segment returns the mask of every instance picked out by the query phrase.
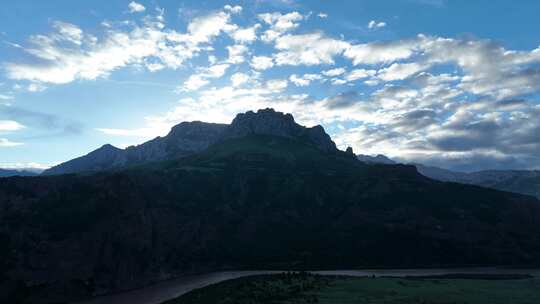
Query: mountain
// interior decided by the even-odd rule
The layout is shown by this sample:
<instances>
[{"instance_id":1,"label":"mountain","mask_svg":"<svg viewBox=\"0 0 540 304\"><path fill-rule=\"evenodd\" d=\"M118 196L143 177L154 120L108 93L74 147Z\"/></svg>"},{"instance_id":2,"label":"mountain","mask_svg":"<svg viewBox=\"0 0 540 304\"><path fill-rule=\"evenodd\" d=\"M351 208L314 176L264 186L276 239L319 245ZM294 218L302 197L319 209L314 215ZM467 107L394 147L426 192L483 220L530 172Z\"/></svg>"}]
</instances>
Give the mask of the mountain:
<instances>
[{"instance_id":1,"label":"mountain","mask_svg":"<svg viewBox=\"0 0 540 304\"><path fill-rule=\"evenodd\" d=\"M327 136L312 128L298 129L287 117L280 125L259 122L233 123L226 129L238 127L200 152L169 160L139 163L122 169L101 171L90 174L69 174L33 177L14 177L3 179L0 185L0 303L55 303L70 302L101 294L140 287L159 281L186 274L229 269L340 269L370 267L441 267L471 265L540 265L540 202L532 197L469 185L436 181L423 176L411 165L366 165L350 153L332 149L330 143L320 144Z\"/></svg>"},{"instance_id":2,"label":"mountain","mask_svg":"<svg viewBox=\"0 0 540 304\"><path fill-rule=\"evenodd\" d=\"M167 136L154 139L137 146L132 146L123 150L108 144L86 155L66 162L46 170L43 174L47 175L106 170L147 162L172 159L189 155L202 151L212 144L231 138L239 137L251 134L260 134L273 135L296 139L311 143L324 151L333 151L337 150L336 146L321 126L307 128L297 124L291 114L286 114L269 109L262 109L255 113L251 111L237 115L230 125L207 123L198 121L192 122L183 122L173 127Z\"/></svg>"},{"instance_id":3,"label":"mountain","mask_svg":"<svg viewBox=\"0 0 540 304\"><path fill-rule=\"evenodd\" d=\"M40 170L36 171L37 170L21 169L0 169L0 177L20 176L36 176L40 174L41 172Z\"/></svg>"},{"instance_id":4,"label":"mountain","mask_svg":"<svg viewBox=\"0 0 540 304\"><path fill-rule=\"evenodd\" d=\"M414 164L420 174L433 179L441 181L476 185L500 190L535 196L540 198L540 171L536 170L486 170L473 172L469 173L453 171L437 167L422 165L424 164ZM395 164L396 162L383 155L372 156L364 155L357 155L358 159L365 163L372 164Z\"/></svg>"},{"instance_id":5,"label":"mountain","mask_svg":"<svg viewBox=\"0 0 540 304\"><path fill-rule=\"evenodd\" d=\"M365 155L360 154L356 156L359 160L365 163L376 164L395 164L397 163L384 155L380 154L379 154L375 156Z\"/></svg>"},{"instance_id":6,"label":"mountain","mask_svg":"<svg viewBox=\"0 0 540 304\"><path fill-rule=\"evenodd\" d=\"M540 171L536 170L486 170L468 173L451 171L435 167L431 167L417 164L417 168L420 173L426 176L437 180L454 182L477 185L506 191L530 195L540 198Z\"/></svg>"},{"instance_id":7,"label":"mountain","mask_svg":"<svg viewBox=\"0 0 540 304\"><path fill-rule=\"evenodd\" d=\"M219 135L223 132L227 125L207 123L196 121L194 122L183 122L173 127L167 136L163 137L158 137L154 139L137 146L131 146L125 149L120 149L108 144L105 145L83 156L60 164L44 171L43 174L47 175L94 171L106 170L148 161L156 161L174 158L184 156L204 150L212 143L217 141Z\"/></svg>"}]
</instances>

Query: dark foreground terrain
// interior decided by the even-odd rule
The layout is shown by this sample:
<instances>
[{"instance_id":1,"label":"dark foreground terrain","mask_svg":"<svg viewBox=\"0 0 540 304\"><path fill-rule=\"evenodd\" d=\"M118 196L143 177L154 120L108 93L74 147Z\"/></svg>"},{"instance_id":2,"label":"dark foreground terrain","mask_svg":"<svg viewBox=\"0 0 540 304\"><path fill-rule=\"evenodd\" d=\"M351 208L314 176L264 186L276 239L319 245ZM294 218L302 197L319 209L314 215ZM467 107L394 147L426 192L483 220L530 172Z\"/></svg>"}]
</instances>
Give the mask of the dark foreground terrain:
<instances>
[{"instance_id":1,"label":"dark foreground terrain","mask_svg":"<svg viewBox=\"0 0 540 304\"><path fill-rule=\"evenodd\" d=\"M302 273L249 277L228 281L193 291L174 300L166 302L166 304L281 304L289 303L354 304L368 303L373 304L381 303L390 304L447 304L452 303L475 304L526 304L540 303L540 279L524 276L454 276L450 278L441 277L425 278L362 278L318 276Z\"/></svg>"},{"instance_id":2,"label":"dark foreground terrain","mask_svg":"<svg viewBox=\"0 0 540 304\"><path fill-rule=\"evenodd\" d=\"M467 185L435 181L419 174L413 166L397 165L367 165L357 160L354 154L337 150L321 127L310 133L294 123L291 116L269 112L261 120L253 113L248 120L234 122L228 132L231 136L212 144L205 150L185 157L99 172L32 177L15 177L0 179L0 303L59 303L84 299L92 296L137 288L182 275L232 269L338 269L424 267L451 267L471 265L540 265L540 203L533 197Z\"/></svg>"}]
</instances>

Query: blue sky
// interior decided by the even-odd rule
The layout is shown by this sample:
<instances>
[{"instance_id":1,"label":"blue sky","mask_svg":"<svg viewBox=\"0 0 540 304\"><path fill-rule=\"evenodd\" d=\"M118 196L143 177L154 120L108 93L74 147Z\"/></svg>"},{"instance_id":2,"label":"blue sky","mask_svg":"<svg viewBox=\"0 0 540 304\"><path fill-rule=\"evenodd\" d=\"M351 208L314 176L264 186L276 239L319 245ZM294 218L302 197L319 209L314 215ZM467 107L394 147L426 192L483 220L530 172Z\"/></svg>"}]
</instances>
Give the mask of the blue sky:
<instances>
[{"instance_id":1,"label":"blue sky","mask_svg":"<svg viewBox=\"0 0 540 304\"><path fill-rule=\"evenodd\" d=\"M357 154L382 154L407 162L418 162L466 171L485 169L540 169L540 35L539 2L425 0L333 1L265 0L239 2L151 0L127 1L40 1L18 0L3 4L0 14L0 167L46 167L84 154L106 143L127 147L167 133L171 126L182 121L230 122L236 113L268 107L293 114L298 122L307 125L322 124L341 148L352 146Z\"/></svg>"}]
</instances>

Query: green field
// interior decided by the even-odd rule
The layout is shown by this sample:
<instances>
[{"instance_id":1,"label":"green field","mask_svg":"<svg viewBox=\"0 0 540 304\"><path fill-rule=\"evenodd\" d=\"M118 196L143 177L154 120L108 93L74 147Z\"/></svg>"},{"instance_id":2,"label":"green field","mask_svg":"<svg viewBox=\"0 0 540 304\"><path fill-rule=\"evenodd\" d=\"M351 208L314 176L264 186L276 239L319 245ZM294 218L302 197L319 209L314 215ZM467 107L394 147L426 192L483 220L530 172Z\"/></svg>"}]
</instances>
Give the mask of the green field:
<instances>
[{"instance_id":1,"label":"green field","mask_svg":"<svg viewBox=\"0 0 540 304\"><path fill-rule=\"evenodd\" d=\"M167 303L168 304L275 304L295 303L346 304L381 303L390 304L427 303L448 304L452 303L521 304L535 304L540 303L540 278L510 279L440 279L436 278L416 279L323 277L306 274L282 274L250 277L227 281L201 289L193 291Z\"/></svg>"}]
</instances>

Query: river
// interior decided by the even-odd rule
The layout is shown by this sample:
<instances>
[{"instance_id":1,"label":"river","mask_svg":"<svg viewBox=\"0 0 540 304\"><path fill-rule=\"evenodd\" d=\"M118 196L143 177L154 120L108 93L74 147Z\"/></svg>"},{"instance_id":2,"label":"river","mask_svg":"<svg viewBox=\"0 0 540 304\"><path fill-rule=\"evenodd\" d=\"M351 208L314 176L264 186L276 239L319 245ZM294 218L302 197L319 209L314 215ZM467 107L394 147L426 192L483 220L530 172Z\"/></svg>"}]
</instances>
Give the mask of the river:
<instances>
[{"instance_id":1,"label":"river","mask_svg":"<svg viewBox=\"0 0 540 304\"><path fill-rule=\"evenodd\" d=\"M187 276L172 280L166 281L144 288L111 295L101 296L78 304L159 304L182 295L190 291L227 280L254 275L271 274L281 273L284 271L226 271L224 272L217 272L201 275L195 275ZM311 273L323 275L364 276L391 276L395 277L418 276L459 274L529 274L535 276L540 276L540 269L524 269L492 268L465 268L443 269L384 269L346 270L310 271Z\"/></svg>"}]
</instances>

